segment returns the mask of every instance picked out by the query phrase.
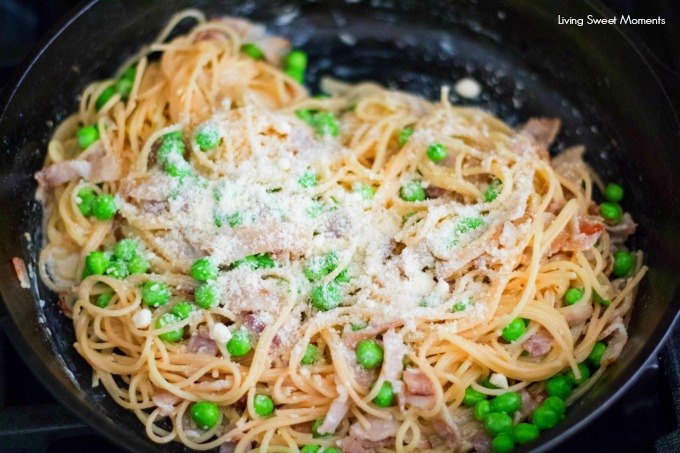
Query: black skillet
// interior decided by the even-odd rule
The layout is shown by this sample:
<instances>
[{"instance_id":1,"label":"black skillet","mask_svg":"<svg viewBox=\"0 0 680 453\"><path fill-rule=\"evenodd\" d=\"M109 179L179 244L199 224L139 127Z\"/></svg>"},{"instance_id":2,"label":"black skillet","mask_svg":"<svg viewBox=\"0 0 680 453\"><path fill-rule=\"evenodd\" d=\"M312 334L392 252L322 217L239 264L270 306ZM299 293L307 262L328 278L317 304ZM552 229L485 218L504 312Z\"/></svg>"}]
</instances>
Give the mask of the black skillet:
<instances>
[{"instance_id":1,"label":"black skillet","mask_svg":"<svg viewBox=\"0 0 680 453\"><path fill-rule=\"evenodd\" d=\"M183 451L178 444L159 446L149 441L135 415L116 405L103 389L90 387L91 369L72 347L74 336L70 320L61 315L54 295L32 275L32 289L20 289L10 258L21 257L34 269L41 242L41 208L34 200L35 184L32 174L42 166L47 140L58 122L77 108L78 95L90 81L108 77L122 61L142 44L151 41L173 13L188 6L199 7L210 15L240 15L269 24L273 33L283 34L310 54L310 85L315 88L320 75L330 75L354 81L369 79L437 99L440 86L470 74L483 84L483 96L475 101L454 100L488 109L516 126L534 115L561 117L565 126L553 151L578 143L587 145L587 159L606 181L620 182L626 190L625 206L641 225L631 245L646 251L650 271L642 284L630 328L630 340L621 357L557 427L543 434L533 447L538 451L552 450L578 429L591 422L635 379L643 365L657 351L677 315L680 304L680 184L679 123L670 99L658 79L665 76L677 95L680 82L652 59L627 26L557 26L557 17L604 17L612 14L597 2L524 0L504 1L332 1L302 2L259 1L103 0L90 2L61 23L26 62L0 100L0 289L6 308L0 307L3 326L29 366L57 398L106 436L130 451Z\"/></svg>"}]
</instances>

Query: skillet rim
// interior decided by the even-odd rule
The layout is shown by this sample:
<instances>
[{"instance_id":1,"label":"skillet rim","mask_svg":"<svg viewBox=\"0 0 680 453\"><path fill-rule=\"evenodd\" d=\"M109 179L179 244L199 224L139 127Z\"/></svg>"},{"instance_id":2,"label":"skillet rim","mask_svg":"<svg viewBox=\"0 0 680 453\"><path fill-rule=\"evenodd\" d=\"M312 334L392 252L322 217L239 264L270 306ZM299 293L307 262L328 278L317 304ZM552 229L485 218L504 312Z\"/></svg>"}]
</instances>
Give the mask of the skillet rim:
<instances>
[{"instance_id":1,"label":"skillet rim","mask_svg":"<svg viewBox=\"0 0 680 453\"><path fill-rule=\"evenodd\" d=\"M129 431L121 427L97 409L96 405L85 399L82 390L74 391L57 379L53 369L31 352L32 341L25 329L20 328L12 312L0 301L0 320L7 333L8 338L36 377L58 402L65 406L90 427L120 447L130 451L148 451L151 446L149 439L130 435ZM591 403L593 410L581 419L572 420L572 424L562 423L544 434L536 441L514 451L526 451L547 452L559 447L569 438L597 419L622 396L647 368L680 321L680 309L673 309L673 300L677 300L677 295L672 295L665 313L669 316L663 316L638 354L635 361L628 362L613 383L621 383L613 392L594 399ZM101 0L87 0L74 7L55 23L17 68L0 95L0 124L9 112L9 105L35 64L54 42L82 15L98 4ZM664 67L662 63L655 61L656 57L628 25L612 25L653 77L665 99L680 132L680 103L675 107L672 97L654 65ZM597 0L581 0L601 16L610 17L617 15ZM12 291L0 284L0 294L4 300ZM671 74L680 88L680 78L677 73L665 67ZM162 444L153 444L154 450L161 451ZM64 367L59 364L59 369L63 371Z\"/></svg>"}]
</instances>

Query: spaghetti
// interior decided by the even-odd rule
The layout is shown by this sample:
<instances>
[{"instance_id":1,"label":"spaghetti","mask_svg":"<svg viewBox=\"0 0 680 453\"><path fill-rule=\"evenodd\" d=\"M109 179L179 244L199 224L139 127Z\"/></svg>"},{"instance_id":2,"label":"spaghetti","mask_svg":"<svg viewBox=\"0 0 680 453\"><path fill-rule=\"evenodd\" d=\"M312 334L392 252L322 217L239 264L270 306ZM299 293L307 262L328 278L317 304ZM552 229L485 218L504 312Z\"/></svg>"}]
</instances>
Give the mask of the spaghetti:
<instances>
[{"instance_id":1,"label":"spaghetti","mask_svg":"<svg viewBox=\"0 0 680 453\"><path fill-rule=\"evenodd\" d=\"M103 385L116 403L136 413L154 442L178 441L196 450L289 452L339 448L346 452L488 450L491 441L498 452L529 440L564 416L556 399L569 402L584 392L621 353L637 285L645 273L641 252L629 253L623 243L636 227L629 215L620 213L618 186L607 186L608 203L595 204L592 191L606 189L581 159L583 148L572 148L552 160L547 151L560 123L536 118L517 131L486 112L449 105L447 88L438 104L368 83L349 85L329 79L323 87L330 97L310 97L300 81L306 59L281 38L266 36L261 27L239 19L207 20L192 9L176 15L156 41L127 62L115 79L90 84L83 93L78 112L61 123L50 142L44 169L36 175L45 209L47 243L40 257L40 273L75 324L76 349L93 367L93 385ZM169 33L185 18L198 22L189 33L167 41Z\"/></svg>"}]
</instances>

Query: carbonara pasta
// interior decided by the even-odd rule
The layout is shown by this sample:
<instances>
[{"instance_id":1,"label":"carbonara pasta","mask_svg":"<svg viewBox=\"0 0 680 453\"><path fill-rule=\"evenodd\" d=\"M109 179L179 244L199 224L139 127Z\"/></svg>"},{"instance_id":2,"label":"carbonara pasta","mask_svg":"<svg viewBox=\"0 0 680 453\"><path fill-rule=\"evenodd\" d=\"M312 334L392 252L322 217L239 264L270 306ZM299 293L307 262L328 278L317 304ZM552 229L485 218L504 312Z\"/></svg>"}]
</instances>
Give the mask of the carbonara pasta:
<instances>
[{"instance_id":1,"label":"carbonara pasta","mask_svg":"<svg viewBox=\"0 0 680 453\"><path fill-rule=\"evenodd\" d=\"M81 95L79 111L55 128L43 170L36 175L45 209L46 244L39 259L42 278L58 295L63 312L74 319L77 350L93 368L93 385L103 385L114 400L137 415L153 442L178 441L193 449L245 452L504 451L533 440L564 417L564 406L587 390L622 351L636 287L645 272L641 251L630 252L624 243L636 226L618 203L624 194L617 184L603 185L582 160L583 147L574 147L551 159L548 149L558 130L559 120L534 118L518 131L483 110L451 106L446 87L438 103L369 83L351 85L328 79L322 87L328 96L310 96L303 84L307 56L254 23L232 18L207 21L199 11L178 13L154 43L140 50L113 79L90 84ZM197 22L190 32L170 40L165 39L183 19ZM593 193L601 192L608 201L596 204Z\"/></svg>"}]
</instances>

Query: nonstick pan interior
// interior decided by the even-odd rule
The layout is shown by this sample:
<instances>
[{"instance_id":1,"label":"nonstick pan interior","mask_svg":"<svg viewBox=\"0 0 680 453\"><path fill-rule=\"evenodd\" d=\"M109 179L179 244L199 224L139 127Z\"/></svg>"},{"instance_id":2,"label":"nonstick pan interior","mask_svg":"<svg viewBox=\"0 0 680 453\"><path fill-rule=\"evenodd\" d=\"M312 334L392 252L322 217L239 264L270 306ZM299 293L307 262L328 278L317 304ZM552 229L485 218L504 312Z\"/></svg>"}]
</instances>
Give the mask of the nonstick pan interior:
<instances>
[{"instance_id":1,"label":"nonstick pan interior","mask_svg":"<svg viewBox=\"0 0 680 453\"><path fill-rule=\"evenodd\" d=\"M650 271L642 285L630 329L630 341L620 359L579 403L575 404L562 424L541 436L542 449L552 448L580 423L584 423L632 378L658 345L677 313L680 258L678 123L668 99L627 33L615 27L557 27L556 15L580 17L601 15L599 7L588 2L527 1L487 2L467 1L273 2L109 0L93 2L65 23L29 62L25 73L16 79L17 87L4 92L0 109L0 213L1 261L0 285L8 316L3 320L24 358L57 397L113 440L133 451L183 451L178 444L159 446L149 442L137 417L115 404L102 388L91 388L91 369L73 348L74 337L71 322L60 313L55 298L34 276L32 290L20 290L9 260L19 255L34 268L42 239L40 206L34 201L35 184L32 175L42 164L47 142L55 124L77 108L78 96L89 81L108 77L137 47L152 40L174 12L193 5L211 15L240 15L269 24L272 32L284 35L310 54L310 84L317 91L320 76L329 75L350 81L371 80L438 99L440 86L469 75L483 85L483 95L475 102L452 97L452 101L486 108L516 126L533 116L557 116L564 121L554 152L574 144L586 144L588 161L606 180L621 183L627 192L626 205L640 225L633 246L646 250Z\"/></svg>"}]
</instances>

